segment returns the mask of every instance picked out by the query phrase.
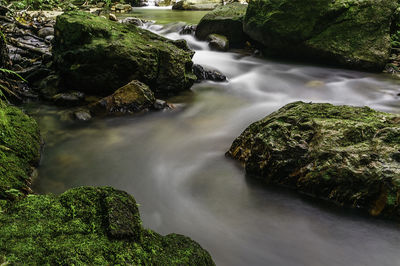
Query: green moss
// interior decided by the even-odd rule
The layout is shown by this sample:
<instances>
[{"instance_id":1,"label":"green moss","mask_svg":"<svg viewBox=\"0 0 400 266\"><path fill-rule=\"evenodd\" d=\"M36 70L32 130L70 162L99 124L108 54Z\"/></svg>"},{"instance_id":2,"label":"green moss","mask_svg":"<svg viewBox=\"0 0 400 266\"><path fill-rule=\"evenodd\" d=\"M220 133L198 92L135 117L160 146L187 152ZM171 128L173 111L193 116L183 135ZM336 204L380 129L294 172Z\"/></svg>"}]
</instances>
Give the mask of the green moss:
<instances>
[{"instance_id":1,"label":"green moss","mask_svg":"<svg viewBox=\"0 0 400 266\"><path fill-rule=\"evenodd\" d=\"M371 0L364 1L350 0L333 1L325 0L309 0L305 1L297 0L256 0L250 2L244 21L244 31L253 39L263 44L266 52L304 59L312 59L341 65L369 70L382 70L389 58L390 52L390 33L392 18L398 4L396 0L375 1Z\"/></svg>"},{"instance_id":2,"label":"green moss","mask_svg":"<svg viewBox=\"0 0 400 266\"><path fill-rule=\"evenodd\" d=\"M196 37L202 40L206 40L210 34L218 34L226 36L231 44L234 46L239 46L243 45L246 40L246 37L242 30L243 26L242 22L247 9L247 5L242 4L238 3L231 3L226 5L218 7L204 16L199 23L196 29Z\"/></svg>"},{"instance_id":3,"label":"green moss","mask_svg":"<svg viewBox=\"0 0 400 266\"><path fill-rule=\"evenodd\" d=\"M148 85L155 92L168 94L188 89L193 84L195 77L192 72L192 63L191 58L193 54L182 41L172 41L132 25L120 24L85 12L70 12L57 17L55 29L55 47L54 51L56 63L61 74L63 85L70 89L78 89L89 93L107 95L134 79L138 80Z\"/></svg>"},{"instance_id":4,"label":"green moss","mask_svg":"<svg viewBox=\"0 0 400 266\"><path fill-rule=\"evenodd\" d=\"M40 139L38 127L35 121L26 115L16 107L8 106L1 104L0 107L0 199L13 199L29 192L30 178L32 171L32 167L38 163L40 156Z\"/></svg>"},{"instance_id":5,"label":"green moss","mask_svg":"<svg viewBox=\"0 0 400 266\"><path fill-rule=\"evenodd\" d=\"M130 113L140 112L151 108L154 106L155 98L153 93L148 86L138 81L135 80L131 82L115 91L112 95L106 97L88 106L92 114L99 115L107 115L111 114L120 115Z\"/></svg>"},{"instance_id":6,"label":"green moss","mask_svg":"<svg viewBox=\"0 0 400 266\"><path fill-rule=\"evenodd\" d=\"M134 265L214 265L209 254L196 243L188 238L183 236L172 234L164 237L150 230L142 228L138 209L134 198L123 192L107 187L99 188L83 187L70 190L58 196L52 195L31 195L13 205L4 212L0 213L0 257L5 262L13 264L46 265L46 264L105 265L127 264Z\"/></svg>"},{"instance_id":7,"label":"green moss","mask_svg":"<svg viewBox=\"0 0 400 266\"><path fill-rule=\"evenodd\" d=\"M374 215L382 215L399 219L398 198L393 196L400 193L400 170L398 156L400 148L400 116L375 111L367 107L336 106L329 104L311 104L296 102L287 105L276 112L249 126L234 142L229 150L228 155L242 162L248 174L261 177L267 182L287 186L316 197L326 199L341 205L346 205L367 210ZM385 191L392 191L387 199Z\"/></svg>"}]
</instances>

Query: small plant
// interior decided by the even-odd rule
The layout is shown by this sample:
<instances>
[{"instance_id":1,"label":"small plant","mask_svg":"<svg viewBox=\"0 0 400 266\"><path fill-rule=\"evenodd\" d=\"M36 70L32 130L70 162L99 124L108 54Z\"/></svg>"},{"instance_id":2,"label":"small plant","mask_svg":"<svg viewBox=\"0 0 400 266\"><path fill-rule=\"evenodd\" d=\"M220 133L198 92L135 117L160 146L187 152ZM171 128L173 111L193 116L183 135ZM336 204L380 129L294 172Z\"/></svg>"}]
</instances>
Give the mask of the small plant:
<instances>
[{"instance_id":1,"label":"small plant","mask_svg":"<svg viewBox=\"0 0 400 266\"><path fill-rule=\"evenodd\" d=\"M6 99L5 93L15 96L17 98L19 98L19 96L6 86L0 83L0 98L5 99ZM26 81L24 78L14 71L6 69L0 68L0 72L1 72L7 75L9 74L14 75L23 81L26 82Z\"/></svg>"}]
</instances>

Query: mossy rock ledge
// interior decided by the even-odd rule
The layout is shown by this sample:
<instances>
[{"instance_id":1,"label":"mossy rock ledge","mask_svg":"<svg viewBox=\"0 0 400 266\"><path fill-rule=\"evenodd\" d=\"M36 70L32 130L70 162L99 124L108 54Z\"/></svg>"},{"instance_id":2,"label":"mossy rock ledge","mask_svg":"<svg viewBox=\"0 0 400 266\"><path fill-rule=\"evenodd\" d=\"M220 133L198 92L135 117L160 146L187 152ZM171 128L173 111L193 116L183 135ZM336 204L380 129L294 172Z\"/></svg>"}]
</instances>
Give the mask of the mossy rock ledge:
<instances>
[{"instance_id":1,"label":"mossy rock ledge","mask_svg":"<svg viewBox=\"0 0 400 266\"><path fill-rule=\"evenodd\" d=\"M31 177L34 167L38 165L40 158L40 154L41 140L38 126L35 120L26 115L18 108L13 106L9 106L0 101L0 207L7 200L14 200L23 196L31 192L30 186L31 184Z\"/></svg>"},{"instance_id":2,"label":"mossy rock ledge","mask_svg":"<svg viewBox=\"0 0 400 266\"><path fill-rule=\"evenodd\" d=\"M225 36L229 41L232 47L240 47L246 42L246 37L243 31L243 19L246 13L247 5L238 3L232 3L222 6L218 7L214 10L206 14L201 20L198 25L196 29L195 35L198 39L202 40L206 40L210 34L219 34Z\"/></svg>"},{"instance_id":3,"label":"mossy rock ledge","mask_svg":"<svg viewBox=\"0 0 400 266\"><path fill-rule=\"evenodd\" d=\"M250 2L244 21L244 32L251 38L263 44L265 53L305 60L319 61L326 64L333 64L353 68L375 71L379 71L383 69L389 58L391 49L390 32L393 16L398 5L398 0L367 0L361 1L355 0L255 0Z\"/></svg>"},{"instance_id":4,"label":"mossy rock ledge","mask_svg":"<svg viewBox=\"0 0 400 266\"><path fill-rule=\"evenodd\" d=\"M50 194L46 195L30 195L0 213L0 263L13 264L46 265L214 265L210 255L198 244L187 237L176 234L171 234L163 236L142 227L137 205L133 197L124 192L108 187L81 187L69 190L58 196Z\"/></svg>"},{"instance_id":5,"label":"mossy rock ledge","mask_svg":"<svg viewBox=\"0 0 400 266\"><path fill-rule=\"evenodd\" d=\"M57 17L55 28L54 60L61 77L61 84L65 89L82 91L86 93L106 96L133 80L138 80L148 85L156 94L173 94L190 88L196 79L192 71L192 57L194 52L190 50L184 40L173 41L132 25L117 23L95 15L78 11L64 13Z\"/></svg>"},{"instance_id":6,"label":"mossy rock ledge","mask_svg":"<svg viewBox=\"0 0 400 266\"><path fill-rule=\"evenodd\" d=\"M295 102L285 106L261 120L250 125L233 143L227 155L239 161L243 164L248 175L260 178L268 183L288 187L317 198L327 200L342 206L347 206L368 211L371 215L400 220L400 115L390 114L376 111L366 107L336 106L329 104Z\"/></svg>"}]
</instances>

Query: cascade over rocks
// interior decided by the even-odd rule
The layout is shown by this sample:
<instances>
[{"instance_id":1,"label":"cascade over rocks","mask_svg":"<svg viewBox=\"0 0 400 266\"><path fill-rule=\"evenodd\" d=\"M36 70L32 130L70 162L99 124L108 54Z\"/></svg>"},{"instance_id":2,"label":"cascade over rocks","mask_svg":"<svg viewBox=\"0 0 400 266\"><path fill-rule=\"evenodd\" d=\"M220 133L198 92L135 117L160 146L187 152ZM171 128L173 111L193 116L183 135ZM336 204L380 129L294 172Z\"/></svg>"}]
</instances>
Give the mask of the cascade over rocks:
<instances>
[{"instance_id":1,"label":"cascade over rocks","mask_svg":"<svg viewBox=\"0 0 400 266\"><path fill-rule=\"evenodd\" d=\"M61 85L70 90L79 90L89 94L104 95L109 95L122 86L135 79L147 84L155 93L164 94L173 94L190 88L196 79L192 71L192 57L194 53L187 46L183 40L172 41L132 25L118 23L87 13L74 11L58 16L55 28L54 58L61 77Z\"/></svg>"},{"instance_id":2,"label":"cascade over rocks","mask_svg":"<svg viewBox=\"0 0 400 266\"><path fill-rule=\"evenodd\" d=\"M376 71L381 71L389 59L391 46L390 39L390 32L393 15L398 5L397 0L367 0L363 1L353 0L334 1L330 0L255 0L250 1L244 21L244 31L249 37L263 45L265 53L301 59L321 61L328 64L334 64L353 68Z\"/></svg>"},{"instance_id":3,"label":"cascade over rocks","mask_svg":"<svg viewBox=\"0 0 400 266\"><path fill-rule=\"evenodd\" d=\"M261 120L250 125L233 143L227 154L243 164L248 175L258 177L268 183L289 187L317 198L324 199L338 204L366 210L372 215L380 215L398 220L400 216L400 116L376 111L366 107L334 106L330 104L316 104L296 102L285 106Z\"/></svg>"}]
</instances>

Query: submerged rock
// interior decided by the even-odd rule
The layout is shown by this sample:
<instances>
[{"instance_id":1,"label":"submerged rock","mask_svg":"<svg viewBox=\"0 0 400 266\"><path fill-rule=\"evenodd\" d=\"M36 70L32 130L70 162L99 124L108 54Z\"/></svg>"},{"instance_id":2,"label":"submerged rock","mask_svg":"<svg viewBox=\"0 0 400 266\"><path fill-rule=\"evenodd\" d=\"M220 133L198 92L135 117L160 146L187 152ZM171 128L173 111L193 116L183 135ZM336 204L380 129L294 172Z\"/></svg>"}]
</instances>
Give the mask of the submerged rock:
<instances>
[{"instance_id":1,"label":"submerged rock","mask_svg":"<svg viewBox=\"0 0 400 266\"><path fill-rule=\"evenodd\" d=\"M92 119L92 117L89 110L78 110L74 112L73 111L73 115L72 113L74 119L80 121L88 121Z\"/></svg>"},{"instance_id":2,"label":"submerged rock","mask_svg":"<svg viewBox=\"0 0 400 266\"><path fill-rule=\"evenodd\" d=\"M9 207L5 212L0 212L0 255L2 263L11 264L24 264L28 261L35 265L57 264L64 265L204 265L214 265L210 255L198 244L187 237L175 234L163 236L151 230L142 228L139 211L134 198L125 192L108 187L81 187L69 190L58 196L52 194L44 195L31 195Z\"/></svg>"},{"instance_id":3,"label":"submerged rock","mask_svg":"<svg viewBox=\"0 0 400 266\"><path fill-rule=\"evenodd\" d=\"M258 177L270 183L292 188L320 199L325 199L338 204L366 210L372 215L380 215L398 220L400 216L400 116L375 111L367 107L334 106L330 104L309 104L301 102L296 102L287 105L276 112L249 126L233 143L227 154L244 164L247 175Z\"/></svg>"},{"instance_id":4,"label":"submerged rock","mask_svg":"<svg viewBox=\"0 0 400 266\"><path fill-rule=\"evenodd\" d=\"M226 36L230 43L232 47L240 47L246 42L246 37L243 31L243 19L246 12L247 6L239 3L232 3L224 6L221 6L212 11L208 13L202 18L197 27L195 35L198 39L202 40L206 40L210 34L218 34Z\"/></svg>"},{"instance_id":5,"label":"submerged rock","mask_svg":"<svg viewBox=\"0 0 400 266\"><path fill-rule=\"evenodd\" d=\"M63 87L72 90L79 90L91 94L106 96L110 94L120 87L135 79L147 84L154 92L162 94L173 94L190 88L196 78L192 72L192 60L193 52L186 47L182 50L182 43L172 41L132 25L117 23L84 12L69 12L57 17L55 29L55 39L54 54L55 62L59 70Z\"/></svg>"},{"instance_id":6,"label":"submerged rock","mask_svg":"<svg viewBox=\"0 0 400 266\"><path fill-rule=\"evenodd\" d=\"M153 107L156 100L153 93L148 86L138 81L135 80L122 87L116 91L111 95L102 99L95 103L89 106L92 113L96 115L107 115L111 114L118 115L139 112Z\"/></svg>"},{"instance_id":7,"label":"submerged rock","mask_svg":"<svg viewBox=\"0 0 400 266\"><path fill-rule=\"evenodd\" d=\"M244 21L244 32L251 38L259 42L265 47L264 52L268 54L275 54L294 58L319 61L329 64L336 64L348 67L369 70L382 70L389 58L390 46L390 32L393 15L397 7L397 0L384 0L380 1L370 0L361 1L353 0L336 1L326 0L307 0L303 1L281 0L274 1L270 0L256 0L250 2Z\"/></svg>"},{"instance_id":8,"label":"submerged rock","mask_svg":"<svg viewBox=\"0 0 400 266\"><path fill-rule=\"evenodd\" d=\"M41 142L37 123L31 118L26 115L16 107L8 106L0 102L0 186L0 209L1 207L1 201L5 199L14 199L22 196L30 192L31 176L34 167L39 163L40 155L40 146Z\"/></svg>"}]
</instances>

